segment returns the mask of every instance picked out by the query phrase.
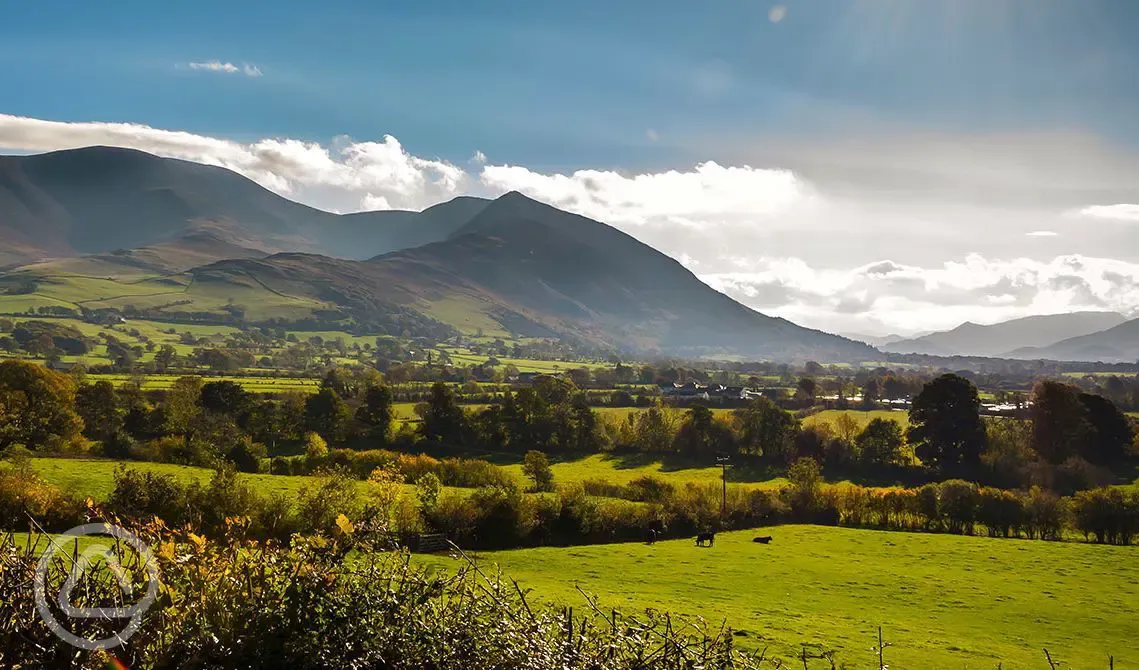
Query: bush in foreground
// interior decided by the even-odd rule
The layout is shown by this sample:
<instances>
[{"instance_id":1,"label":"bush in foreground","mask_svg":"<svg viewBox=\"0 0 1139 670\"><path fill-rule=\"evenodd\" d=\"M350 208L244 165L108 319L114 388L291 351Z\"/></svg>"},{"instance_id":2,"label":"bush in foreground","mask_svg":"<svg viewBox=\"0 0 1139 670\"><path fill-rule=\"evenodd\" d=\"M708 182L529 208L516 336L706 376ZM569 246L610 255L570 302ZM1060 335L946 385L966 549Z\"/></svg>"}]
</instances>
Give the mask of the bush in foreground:
<instances>
[{"instance_id":1,"label":"bush in foreground","mask_svg":"<svg viewBox=\"0 0 1139 670\"><path fill-rule=\"evenodd\" d=\"M154 524L134 529L151 546L162 577L158 600L145 613L137 633L113 653L130 668L434 668L438 669L713 668L757 668L761 662L734 651L730 629L709 630L700 620L682 621L649 611L633 618L599 610L548 609L532 606L518 585L497 575L487 575L471 564L453 574L429 573L410 564L405 553L378 551L384 528L356 526L341 517L333 534L294 538L287 544L243 540L244 520L232 519L218 541ZM105 652L79 652L57 639L37 613L30 586L39 556L33 547L49 540L41 536L24 543L9 536L0 542L0 666L106 668L110 659ZM118 582L96 567L82 579L77 606L103 605L118 595ZM55 612L69 630L93 639L118 631L99 619L67 620ZM140 558L130 553L121 560L140 592L146 588ZM50 567L48 585L59 588L71 565L62 555Z\"/></svg>"}]
</instances>

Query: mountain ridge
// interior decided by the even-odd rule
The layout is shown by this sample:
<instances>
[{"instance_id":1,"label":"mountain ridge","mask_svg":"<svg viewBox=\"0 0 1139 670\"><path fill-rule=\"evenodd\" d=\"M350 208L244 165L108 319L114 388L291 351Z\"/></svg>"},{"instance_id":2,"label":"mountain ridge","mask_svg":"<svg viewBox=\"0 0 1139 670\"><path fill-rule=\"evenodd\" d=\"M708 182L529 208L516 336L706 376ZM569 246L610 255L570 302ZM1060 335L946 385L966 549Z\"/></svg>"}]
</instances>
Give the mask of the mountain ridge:
<instances>
[{"instance_id":1,"label":"mountain ridge","mask_svg":"<svg viewBox=\"0 0 1139 670\"><path fill-rule=\"evenodd\" d=\"M426 241L415 220L425 213L396 210L335 214L289 200L226 168L163 157L132 149L98 146L21 156L0 156L0 265L166 244L203 225L226 231L238 237L256 239L264 252L300 249L335 256L361 259ZM436 210L428 218L439 218Z\"/></svg>"},{"instance_id":2,"label":"mountain ridge","mask_svg":"<svg viewBox=\"0 0 1139 670\"><path fill-rule=\"evenodd\" d=\"M1101 331L1118 325L1126 320L1121 314L1108 311L1082 311L1067 313L1029 316L986 325L967 321L950 330L932 333L921 337L882 344L880 348L887 353L918 353L942 356L966 355L971 356L1004 357L1025 347L1043 347L1065 339Z\"/></svg>"}]
</instances>

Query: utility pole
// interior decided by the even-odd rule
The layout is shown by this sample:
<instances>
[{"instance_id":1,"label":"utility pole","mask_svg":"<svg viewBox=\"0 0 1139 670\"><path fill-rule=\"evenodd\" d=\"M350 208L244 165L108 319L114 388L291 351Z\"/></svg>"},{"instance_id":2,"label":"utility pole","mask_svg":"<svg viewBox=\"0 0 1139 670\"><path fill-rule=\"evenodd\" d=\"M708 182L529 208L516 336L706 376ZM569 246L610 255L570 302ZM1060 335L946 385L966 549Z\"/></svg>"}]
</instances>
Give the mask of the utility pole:
<instances>
[{"instance_id":1,"label":"utility pole","mask_svg":"<svg viewBox=\"0 0 1139 670\"><path fill-rule=\"evenodd\" d=\"M721 455L716 458L716 463L722 467L722 492L721 519L721 523L723 522L726 516L726 492L727 480L726 475L727 469L730 463L730 457L726 455Z\"/></svg>"}]
</instances>

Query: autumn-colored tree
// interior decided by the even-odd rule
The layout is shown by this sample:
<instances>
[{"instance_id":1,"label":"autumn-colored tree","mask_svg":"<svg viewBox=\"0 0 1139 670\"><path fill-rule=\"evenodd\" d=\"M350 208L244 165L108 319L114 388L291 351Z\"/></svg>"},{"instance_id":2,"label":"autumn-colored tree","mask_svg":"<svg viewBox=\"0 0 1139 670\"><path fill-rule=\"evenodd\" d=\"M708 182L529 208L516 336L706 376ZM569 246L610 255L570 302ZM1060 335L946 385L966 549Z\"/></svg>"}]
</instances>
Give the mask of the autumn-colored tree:
<instances>
[{"instance_id":1,"label":"autumn-colored tree","mask_svg":"<svg viewBox=\"0 0 1139 670\"><path fill-rule=\"evenodd\" d=\"M36 364L20 360L0 361L0 451L12 444L22 444L31 449L68 446L78 438L84 423L74 410L76 389L70 377Z\"/></svg>"}]
</instances>

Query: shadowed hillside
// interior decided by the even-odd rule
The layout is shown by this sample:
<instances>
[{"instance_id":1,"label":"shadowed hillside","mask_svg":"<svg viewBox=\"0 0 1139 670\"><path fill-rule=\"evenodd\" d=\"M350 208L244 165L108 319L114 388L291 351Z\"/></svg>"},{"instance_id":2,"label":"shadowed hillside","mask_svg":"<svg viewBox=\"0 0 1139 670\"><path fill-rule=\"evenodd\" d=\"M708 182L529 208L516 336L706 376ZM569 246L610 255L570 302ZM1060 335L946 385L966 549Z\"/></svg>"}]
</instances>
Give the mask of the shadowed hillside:
<instances>
[{"instance_id":1,"label":"shadowed hillside","mask_svg":"<svg viewBox=\"0 0 1139 670\"><path fill-rule=\"evenodd\" d=\"M276 294L325 301L361 319L392 304L410 307L448 323L451 319L438 305L461 305L464 311L477 311L515 335L568 335L600 345L692 355L709 354L830 360L872 359L876 352L868 346L757 313L705 285L679 263L610 226L533 201L513 192L491 203L446 240L360 262L289 253L255 261L226 261L194 270L197 281L258 283Z\"/></svg>"},{"instance_id":2,"label":"shadowed hillside","mask_svg":"<svg viewBox=\"0 0 1139 670\"><path fill-rule=\"evenodd\" d=\"M467 198L433 207L422 226L417 221L421 213L400 211L369 212L340 216L292 202L229 170L120 148L93 147L29 156L0 156L0 263L9 264L38 258L107 252L166 243L205 225L265 251L304 250L357 259L439 239L474 215L482 200Z\"/></svg>"}]
</instances>

